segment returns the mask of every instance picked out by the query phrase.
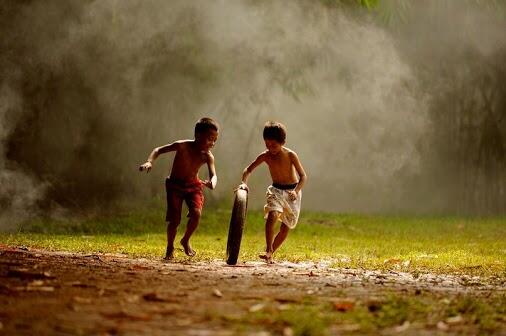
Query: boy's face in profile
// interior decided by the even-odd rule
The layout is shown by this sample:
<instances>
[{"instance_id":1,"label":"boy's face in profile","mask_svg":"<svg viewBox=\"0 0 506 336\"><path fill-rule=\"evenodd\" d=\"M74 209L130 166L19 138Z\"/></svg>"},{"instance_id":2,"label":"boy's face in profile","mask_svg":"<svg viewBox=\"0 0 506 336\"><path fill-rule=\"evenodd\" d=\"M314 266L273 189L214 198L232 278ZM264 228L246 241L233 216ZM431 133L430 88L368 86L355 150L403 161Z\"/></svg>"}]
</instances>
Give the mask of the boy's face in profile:
<instances>
[{"instance_id":1,"label":"boy's face in profile","mask_svg":"<svg viewBox=\"0 0 506 336\"><path fill-rule=\"evenodd\" d=\"M200 149L204 151L208 151L213 148L218 138L219 132L213 129L210 129L204 133L196 134L196 141L199 146Z\"/></svg>"},{"instance_id":2,"label":"boy's face in profile","mask_svg":"<svg viewBox=\"0 0 506 336\"><path fill-rule=\"evenodd\" d=\"M276 155L277 154L280 152L283 145L283 144L278 142L277 140L271 139L264 139L264 140L266 147L270 154Z\"/></svg>"}]
</instances>

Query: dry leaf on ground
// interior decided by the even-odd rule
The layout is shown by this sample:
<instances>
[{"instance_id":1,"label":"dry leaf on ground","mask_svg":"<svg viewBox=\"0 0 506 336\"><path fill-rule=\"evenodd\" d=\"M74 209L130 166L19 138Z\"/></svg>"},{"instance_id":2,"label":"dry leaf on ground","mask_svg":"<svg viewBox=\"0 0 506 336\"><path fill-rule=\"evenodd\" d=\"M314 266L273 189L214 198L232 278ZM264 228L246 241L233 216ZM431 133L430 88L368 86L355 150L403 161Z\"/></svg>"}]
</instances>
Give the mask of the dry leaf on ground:
<instances>
[{"instance_id":1,"label":"dry leaf on ground","mask_svg":"<svg viewBox=\"0 0 506 336\"><path fill-rule=\"evenodd\" d=\"M354 300L349 299L346 299L342 300L336 300L333 302L333 306L335 310L342 312L346 312L351 310L355 307L355 303Z\"/></svg>"}]
</instances>

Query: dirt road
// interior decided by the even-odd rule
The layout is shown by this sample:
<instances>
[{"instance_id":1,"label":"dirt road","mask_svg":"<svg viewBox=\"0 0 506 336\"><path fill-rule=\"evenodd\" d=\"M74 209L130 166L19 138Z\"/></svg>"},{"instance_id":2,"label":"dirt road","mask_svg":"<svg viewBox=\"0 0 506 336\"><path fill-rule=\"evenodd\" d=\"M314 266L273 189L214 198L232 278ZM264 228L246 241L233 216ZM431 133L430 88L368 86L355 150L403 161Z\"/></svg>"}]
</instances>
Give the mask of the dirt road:
<instances>
[{"instance_id":1,"label":"dirt road","mask_svg":"<svg viewBox=\"0 0 506 336\"><path fill-rule=\"evenodd\" d=\"M261 263L247 263L234 267L228 266L222 261L207 263L167 263L160 260L133 259L123 255L97 254L83 254L41 251L0 245L0 335L89 335L238 335L351 334L374 333L431 334L478 333L488 326L470 318L469 312L456 310L452 316L439 315L433 310L419 318L395 320L396 316L389 316L383 306L393 307L389 300L393 297L401 303L404 297L417 299L425 304L447 306L464 298L494 304L505 301L506 286L503 278L480 279L467 276L439 276L427 274L416 276L407 273L391 272L386 273L358 270L328 268L326 264L296 264L285 262L269 265ZM486 329L489 334L506 335L506 318L500 312L492 317L493 324ZM382 323L374 322L386 317L390 318ZM318 316L306 316L316 311Z\"/></svg>"}]
</instances>

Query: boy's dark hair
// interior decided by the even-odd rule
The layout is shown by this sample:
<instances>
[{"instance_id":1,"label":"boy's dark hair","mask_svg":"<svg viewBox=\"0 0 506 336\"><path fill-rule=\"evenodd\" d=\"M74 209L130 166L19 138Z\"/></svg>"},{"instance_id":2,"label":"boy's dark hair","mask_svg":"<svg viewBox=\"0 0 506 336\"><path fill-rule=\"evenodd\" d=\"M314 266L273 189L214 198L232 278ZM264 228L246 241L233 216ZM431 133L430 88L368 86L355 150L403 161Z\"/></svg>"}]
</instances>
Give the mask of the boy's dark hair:
<instances>
[{"instance_id":1,"label":"boy's dark hair","mask_svg":"<svg viewBox=\"0 0 506 336\"><path fill-rule=\"evenodd\" d=\"M282 124L278 122L270 121L269 121L264 125L263 136L264 140L274 140L281 144L285 143L286 137L286 127Z\"/></svg>"},{"instance_id":2,"label":"boy's dark hair","mask_svg":"<svg viewBox=\"0 0 506 336\"><path fill-rule=\"evenodd\" d=\"M195 127L194 133L197 134L201 134L205 133L209 130L212 129L216 131L220 130L219 129L219 126L217 122L210 118L206 117L199 119L196 124Z\"/></svg>"}]
</instances>

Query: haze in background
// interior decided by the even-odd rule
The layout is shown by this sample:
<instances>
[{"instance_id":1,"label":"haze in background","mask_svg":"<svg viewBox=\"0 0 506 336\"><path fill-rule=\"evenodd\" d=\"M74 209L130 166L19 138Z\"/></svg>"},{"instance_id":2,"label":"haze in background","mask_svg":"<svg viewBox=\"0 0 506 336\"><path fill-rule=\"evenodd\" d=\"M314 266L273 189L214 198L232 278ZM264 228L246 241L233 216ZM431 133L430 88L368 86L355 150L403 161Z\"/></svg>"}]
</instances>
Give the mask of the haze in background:
<instances>
[{"instance_id":1,"label":"haze in background","mask_svg":"<svg viewBox=\"0 0 506 336\"><path fill-rule=\"evenodd\" d=\"M441 191L434 185L415 198L417 185L432 178L424 171L434 159L425 148L432 142L434 92L418 68L418 49L429 51L437 39L420 40L422 47L416 48L416 35L399 35L377 24L369 15L324 6L312 1L211 1L8 1L3 3L0 14L0 112L0 201L3 227L21 218L62 209L83 210L108 207L119 200L148 198L163 194L163 178L169 171L172 154L159 158L150 176L136 172L153 147L192 136L195 121L204 115L215 118L223 127L215 151L219 180L218 190L206 194L209 200L231 199L233 187L239 183L242 170L263 149L262 128L266 120L274 119L286 123L288 130L287 146L297 151L310 179L304 191L304 210L381 212L445 210L445 204L427 202ZM257 171L250 181L252 206L262 206L264 190L269 182L266 168ZM468 43L470 48L485 48L490 53L505 46L498 32ZM478 35L481 30L496 32L504 31L504 22L491 21L473 27ZM420 19L406 25L434 37L434 28ZM455 28L470 22L458 14L451 23ZM489 14L469 12L470 17ZM448 42L448 53L456 47ZM455 37L445 35L451 43ZM428 18L434 13L422 12Z\"/></svg>"}]
</instances>

